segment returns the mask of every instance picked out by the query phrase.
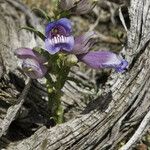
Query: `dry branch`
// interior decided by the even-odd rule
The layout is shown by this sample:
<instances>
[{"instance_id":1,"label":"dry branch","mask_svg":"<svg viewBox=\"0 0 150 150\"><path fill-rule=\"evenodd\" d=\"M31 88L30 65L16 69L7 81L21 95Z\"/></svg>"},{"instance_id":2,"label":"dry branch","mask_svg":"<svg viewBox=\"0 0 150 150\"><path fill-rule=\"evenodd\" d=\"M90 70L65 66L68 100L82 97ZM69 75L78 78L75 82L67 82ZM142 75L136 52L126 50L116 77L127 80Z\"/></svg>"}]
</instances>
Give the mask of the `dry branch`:
<instances>
[{"instance_id":1,"label":"dry branch","mask_svg":"<svg viewBox=\"0 0 150 150\"><path fill-rule=\"evenodd\" d=\"M1 130L0 134L0 138L3 136L1 135L5 135L9 127L13 120L15 120L16 117L24 102L30 89L31 84L31 80L27 80L27 84L22 92L22 93L18 99L19 104L17 104L13 106L9 107L9 110L8 108L7 113L5 117L1 123L0 126L1 127L0 130Z\"/></svg>"}]
</instances>

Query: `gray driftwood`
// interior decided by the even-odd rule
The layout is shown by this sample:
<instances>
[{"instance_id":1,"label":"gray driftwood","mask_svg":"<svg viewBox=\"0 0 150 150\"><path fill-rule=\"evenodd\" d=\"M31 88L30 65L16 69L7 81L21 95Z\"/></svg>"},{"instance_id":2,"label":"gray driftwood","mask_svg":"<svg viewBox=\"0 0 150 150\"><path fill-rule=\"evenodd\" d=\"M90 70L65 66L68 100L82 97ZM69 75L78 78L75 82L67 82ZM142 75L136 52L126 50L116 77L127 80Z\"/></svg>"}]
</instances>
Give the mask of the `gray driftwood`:
<instances>
[{"instance_id":1,"label":"gray driftwood","mask_svg":"<svg viewBox=\"0 0 150 150\"><path fill-rule=\"evenodd\" d=\"M62 100L65 109L68 113L66 118L74 117L63 124L48 128L43 125L47 123L46 100L42 97L46 97L46 92L44 86L33 80L31 87L32 92L29 91L23 102L17 97L24 87L24 77L17 69L17 60L13 55L15 48L22 46L34 46L34 44L39 43L31 33L25 32L17 32L18 27L27 24L37 26L34 17L27 8L17 1L5 0L0 0L0 57L0 64L1 62L0 71L1 80L0 84L1 88L0 101L0 121L1 135L3 134L0 141L1 148L2 147L9 150L27 150L31 149L44 150L48 149L51 150L59 149L80 150L107 150L116 149L116 146L123 138L128 144L121 148L121 150L131 149L149 127L150 114L150 58L150 47L149 43L150 37L150 0L131 0L128 10L130 19L130 27L127 31L127 42L122 51L129 63L128 71L122 74L117 74L113 72L110 76L103 90L99 89L101 93L100 96L96 96L86 105L83 99L89 94L90 96L91 92L86 88L82 90L82 88L73 82L66 83L64 90L63 88L65 94ZM27 135L19 136L22 138L17 142L13 142L9 135L13 119L14 121L19 120L18 117L23 118L23 114L27 119L22 120L30 126L31 122L39 125L40 128L34 133L32 130L27 139ZM80 72L76 77L81 81L83 85L92 85L95 83L87 81L91 79L88 76L82 75L82 81ZM7 120L7 116L9 116L11 108L13 108L21 102L21 106L12 120ZM32 104L30 109L22 103L28 104ZM30 22L26 22L29 18ZM124 17L121 14L120 17Z\"/></svg>"}]
</instances>

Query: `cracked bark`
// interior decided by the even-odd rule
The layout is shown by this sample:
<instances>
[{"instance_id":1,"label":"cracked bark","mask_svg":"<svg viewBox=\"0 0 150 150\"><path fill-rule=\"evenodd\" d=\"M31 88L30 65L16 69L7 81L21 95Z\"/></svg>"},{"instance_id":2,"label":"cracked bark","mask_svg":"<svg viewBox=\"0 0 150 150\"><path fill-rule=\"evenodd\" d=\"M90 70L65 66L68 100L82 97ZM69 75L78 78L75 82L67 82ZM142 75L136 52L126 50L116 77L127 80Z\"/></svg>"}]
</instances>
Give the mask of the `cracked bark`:
<instances>
[{"instance_id":1,"label":"cracked bark","mask_svg":"<svg viewBox=\"0 0 150 150\"><path fill-rule=\"evenodd\" d=\"M128 8L130 20L130 27L127 31L127 43L123 49L122 53L123 53L129 62L129 68L126 73L120 74L112 73L105 85L105 89L103 90L101 95L92 100L86 105L83 100L84 96L83 95L88 93L87 89L81 91L79 87L72 82L66 83L64 90L66 94L63 98L63 102L65 109L70 106L75 107L69 110L73 112L74 118L60 125L51 128L47 128L43 125L47 114L44 110L40 109L41 112L37 111L36 114L40 113L42 117L37 117L36 124L38 119L41 119L40 128L28 138L20 140L21 141L8 143L6 150L17 150L24 149L22 150L35 149L48 149L52 150L57 149L67 149L71 150L84 149L92 150L111 149L115 149L116 145L123 139L127 140L133 135L146 114L150 111L150 105L149 101L150 97L150 59L149 61L150 53L150 44L149 46L150 34L149 30L150 26L150 1L148 0L140 1L142 0L131 0ZM16 18L17 14L9 13L4 11L5 5L16 12L14 5L11 4L6 1L1 0L2 5L0 7L3 11L1 13L5 12L7 16L1 15L0 21L0 26L2 26L0 33L6 36L0 36L1 37L5 37L1 39L1 54L4 66L6 73L1 73L3 78L3 82L9 81L10 77L7 73L13 71L18 76L19 74L16 69L16 58L13 57L13 50L16 46L18 47L24 43L26 45L28 42L26 37L30 35L34 42L30 45L33 45L36 41L31 33L24 32L25 36L20 36L21 40L20 41L15 25L19 23L21 25L20 17ZM1 123L7 114L7 110L12 104L12 100L10 100L11 94L16 94L12 96L15 100L20 91L13 87L11 82L9 89L8 87L6 93L3 97L2 101L8 104L6 108L0 111L4 112L0 114ZM33 100L34 107L37 102L41 103L39 97L33 94L38 90L40 91L38 95L46 95L43 86L35 81L33 87L33 93L28 94L27 101ZM11 19L13 14L16 19L11 21L11 28L7 18ZM139 139L148 127L148 122L145 128L140 135ZM22 17L24 21L26 15L28 15L22 12ZM4 136L1 141L3 144L6 137ZM10 37L13 30L14 38ZM7 62L7 61L10 56L11 60ZM12 92L10 92L10 87L12 87ZM39 105L37 105L37 110L39 109ZM4 56L9 53L8 57ZM13 64L13 67L8 67ZM19 89L23 89L23 85L22 87ZM79 93L76 95L73 93ZM6 94L10 93L10 95Z\"/></svg>"}]
</instances>

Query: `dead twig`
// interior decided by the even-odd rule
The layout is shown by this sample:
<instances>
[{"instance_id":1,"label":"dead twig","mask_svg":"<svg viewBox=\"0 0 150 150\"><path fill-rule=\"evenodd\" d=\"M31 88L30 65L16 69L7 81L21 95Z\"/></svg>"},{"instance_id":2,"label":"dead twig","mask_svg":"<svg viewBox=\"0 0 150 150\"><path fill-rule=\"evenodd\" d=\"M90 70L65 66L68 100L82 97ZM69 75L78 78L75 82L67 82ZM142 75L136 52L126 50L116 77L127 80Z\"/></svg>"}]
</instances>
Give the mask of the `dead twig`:
<instances>
[{"instance_id":1,"label":"dead twig","mask_svg":"<svg viewBox=\"0 0 150 150\"><path fill-rule=\"evenodd\" d=\"M121 6L119 9L119 16L123 26L127 33L128 30L123 16L121 9Z\"/></svg>"},{"instance_id":2,"label":"dead twig","mask_svg":"<svg viewBox=\"0 0 150 150\"><path fill-rule=\"evenodd\" d=\"M2 135L5 135L7 130L8 130L8 129L10 125L17 115L25 100L31 86L31 81L33 80L29 79L27 82L27 83L22 93L18 99L19 104L15 104L17 105L12 106L7 110L7 114L3 121L2 123L1 121L0 127L0 131L1 129L0 133L0 137L2 137Z\"/></svg>"},{"instance_id":3,"label":"dead twig","mask_svg":"<svg viewBox=\"0 0 150 150\"><path fill-rule=\"evenodd\" d=\"M140 139L140 137L144 134L142 134L148 124L150 120L150 109L142 121L139 127L131 138L125 145L120 148L120 150L129 150L138 139Z\"/></svg>"}]
</instances>

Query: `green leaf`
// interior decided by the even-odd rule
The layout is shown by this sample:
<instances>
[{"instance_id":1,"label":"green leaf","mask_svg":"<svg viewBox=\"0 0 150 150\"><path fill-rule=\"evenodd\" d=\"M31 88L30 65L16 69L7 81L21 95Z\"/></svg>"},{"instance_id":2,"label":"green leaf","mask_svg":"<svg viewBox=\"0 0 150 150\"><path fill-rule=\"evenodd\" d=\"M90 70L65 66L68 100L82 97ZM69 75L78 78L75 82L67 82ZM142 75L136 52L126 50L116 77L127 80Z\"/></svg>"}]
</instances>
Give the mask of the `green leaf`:
<instances>
[{"instance_id":1,"label":"green leaf","mask_svg":"<svg viewBox=\"0 0 150 150\"><path fill-rule=\"evenodd\" d=\"M30 31L36 34L37 35L44 41L46 37L45 36L44 34L37 30L31 27L21 27L19 30L19 31L23 29Z\"/></svg>"},{"instance_id":2,"label":"green leaf","mask_svg":"<svg viewBox=\"0 0 150 150\"><path fill-rule=\"evenodd\" d=\"M41 53L42 53L42 51L43 49L39 47L34 47L33 49L38 52Z\"/></svg>"},{"instance_id":3,"label":"green leaf","mask_svg":"<svg viewBox=\"0 0 150 150\"><path fill-rule=\"evenodd\" d=\"M44 17L48 22L52 20L51 19L45 11L41 9L37 8L33 8L32 11L36 11L40 13L40 15Z\"/></svg>"},{"instance_id":4,"label":"green leaf","mask_svg":"<svg viewBox=\"0 0 150 150\"><path fill-rule=\"evenodd\" d=\"M62 11L60 14L60 18L66 17L70 17L70 12L68 11Z\"/></svg>"}]
</instances>

